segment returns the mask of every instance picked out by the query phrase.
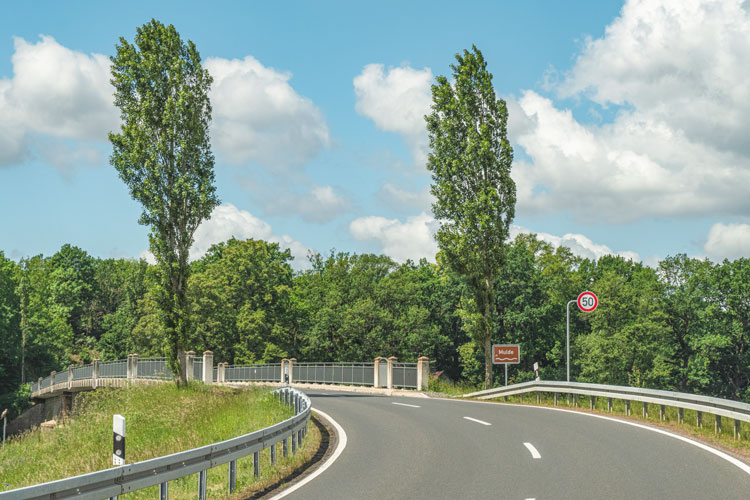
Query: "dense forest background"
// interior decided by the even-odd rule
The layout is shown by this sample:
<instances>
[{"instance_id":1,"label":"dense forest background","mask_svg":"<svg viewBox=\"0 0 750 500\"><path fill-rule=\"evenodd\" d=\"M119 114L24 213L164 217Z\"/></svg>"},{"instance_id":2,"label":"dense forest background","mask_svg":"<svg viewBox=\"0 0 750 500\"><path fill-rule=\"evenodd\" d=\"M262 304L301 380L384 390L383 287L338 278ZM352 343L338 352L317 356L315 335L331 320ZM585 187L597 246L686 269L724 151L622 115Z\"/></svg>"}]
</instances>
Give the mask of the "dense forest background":
<instances>
[{"instance_id":1,"label":"dense forest background","mask_svg":"<svg viewBox=\"0 0 750 500\"><path fill-rule=\"evenodd\" d=\"M750 402L750 259L714 263L679 255L662 260L656 269L620 257L606 256L594 261L577 257L564 247L554 248L530 235L520 235L511 243L496 291L499 317L493 343L521 343L522 363L509 369L512 382L532 379L532 363L539 362L542 379L565 380L565 304L586 289L599 296L599 309L586 315L571 305L571 380L637 386L698 393ZM215 361L234 363L269 362L292 356L301 361L369 361L378 356L396 356L402 361L414 361L423 354L449 378L479 384L483 379L483 350L470 340L478 314L459 277L437 264L407 262L399 265L384 255L336 253L310 255L311 269L296 273L292 270L290 252L273 243L257 240L232 240L213 246L202 259L192 262L189 284L190 310L190 350L214 350ZM29 382L75 363L124 358L131 352L144 357L163 355L166 344L156 303L156 279L153 268L145 261L94 258L78 247L65 244L55 255L9 260L0 250L0 407L18 411L28 402ZM502 367L496 367L496 380L500 382Z\"/></svg>"}]
</instances>

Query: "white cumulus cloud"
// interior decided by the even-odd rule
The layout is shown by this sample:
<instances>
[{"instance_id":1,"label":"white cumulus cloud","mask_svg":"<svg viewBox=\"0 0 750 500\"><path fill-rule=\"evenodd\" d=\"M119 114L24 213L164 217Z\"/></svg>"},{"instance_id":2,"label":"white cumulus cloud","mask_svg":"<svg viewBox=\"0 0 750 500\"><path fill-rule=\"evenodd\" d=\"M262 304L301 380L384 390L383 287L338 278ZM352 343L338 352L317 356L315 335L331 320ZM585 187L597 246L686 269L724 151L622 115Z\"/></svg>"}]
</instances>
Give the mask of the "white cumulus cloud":
<instances>
[{"instance_id":1,"label":"white cumulus cloud","mask_svg":"<svg viewBox=\"0 0 750 500\"><path fill-rule=\"evenodd\" d=\"M277 192L259 192L258 196L264 200L264 210L266 215L286 215L295 214L300 216L304 221L314 223L325 223L347 213L352 207L354 203L347 195L340 193L332 186L313 186L308 192L300 194L287 189Z\"/></svg>"},{"instance_id":2,"label":"white cumulus cloud","mask_svg":"<svg viewBox=\"0 0 750 500\"><path fill-rule=\"evenodd\" d=\"M32 43L18 37L14 38L14 53L12 57L13 77L0 80L0 164L18 163L28 156L33 134L41 134L55 138L106 141L107 132L116 130L119 123L118 113L113 103L113 89L110 83L110 62L106 56L99 54L88 55L68 49L49 36L41 36L39 41ZM91 153L81 153L84 158Z\"/></svg>"},{"instance_id":3,"label":"white cumulus cloud","mask_svg":"<svg viewBox=\"0 0 750 500\"><path fill-rule=\"evenodd\" d=\"M746 141L750 123L750 78L746 77L750 61L750 17L740 1L700 2L691 0L659 1L628 0L619 16L607 27L603 38L587 40L575 64L557 89L562 97L588 98L602 106L623 106L609 123L594 125L580 123L569 110L559 108L551 100L527 89L511 106L511 137L527 154L531 161L516 161L513 174L518 186L518 210L545 212L564 210L572 212L579 221L631 222L654 216L690 216L712 214L745 214L750 208L745 186L750 185L750 141Z\"/></svg>"},{"instance_id":4,"label":"white cumulus cloud","mask_svg":"<svg viewBox=\"0 0 750 500\"><path fill-rule=\"evenodd\" d=\"M367 64L357 77L353 80L356 98L355 108L358 113L371 119L379 129L400 134L411 150L415 163L420 166L425 164L428 141L424 116L430 112L431 96L432 71L428 68L417 70L407 66L390 68L386 71L383 64Z\"/></svg>"},{"instance_id":5,"label":"white cumulus cloud","mask_svg":"<svg viewBox=\"0 0 750 500\"><path fill-rule=\"evenodd\" d=\"M733 260L741 257L750 258L750 224L732 223L729 224L717 223L710 228L704 248L704 252L712 259L718 261L725 259Z\"/></svg>"},{"instance_id":6,"label":"white cumulus cloud","mask_svg":"<svg viewBox=\"0 0 750 500\"><path fill-rule=\"evenodd\" d=\"M288 168L303 164L330 144L329 131L322 112L311 100L298 94L289 83L292 74L266 67L251 55L241 59L207 58L204 65L214 79L210 96L213 108L213 119L211 129L212 143L227 160L234 163L242 163L252 160L273 168Z\"/></svg>"},{"instance_id":7,"label":"white cumulus cloud","mask_svg":"<svg viewBox=\"0 0 750 500\"><path fill-rule=\"evenodd\" d=\"M593 242L594 241L582 234L569 233L562 236L553 235L548 233L535 233L527 228L513 225L510 229L510 234L511 238L515 238L519 234L535 234L537 239L545 242L549 244L554 248L563 246L569 248L573 254L585 258L596 260L606 255L613 255L620 256L638 263L641 259L638 253L631 251L624 251L614 252L609 246Z\"/></svg>"},{"instance_id":8,"label":"white cumulus cloud","mask_svg":"<svg viewBox=\"0 0 750 500\"><path fill-rule=\"evenodd\" d=\"M310 249L300 242L287 235L277 236L268 223L254 216L250 212L239 209L230 203L224 203L214 209L210 219L203 222L195 232L193 245L190 252L190 260L200 259L212 245L234 238L242 240L249 238L263 240L279 244L282 249L289 249L293 257L292 266L296 269L302 269L308 266L307 254Z\"/></svg>"},{"instance_id":9,"label":"white cumulus cloud","mask_svg":"<svg viewBox=\"0 0 750 500\"><path fill-rule=\"evenodd\" d=\"M415 261L424 258L434 263L438 247L434 239L434 235L439 225L432 216L422 212L419 216L409 216L405 222L395 219L389 219L377 216L368 216L355 219L350 224L350 232L354 238L361 241L372 240L379 242L382 248L381 252L399 262L404 262L408 259Z\"/></svg>"}]
</instances>

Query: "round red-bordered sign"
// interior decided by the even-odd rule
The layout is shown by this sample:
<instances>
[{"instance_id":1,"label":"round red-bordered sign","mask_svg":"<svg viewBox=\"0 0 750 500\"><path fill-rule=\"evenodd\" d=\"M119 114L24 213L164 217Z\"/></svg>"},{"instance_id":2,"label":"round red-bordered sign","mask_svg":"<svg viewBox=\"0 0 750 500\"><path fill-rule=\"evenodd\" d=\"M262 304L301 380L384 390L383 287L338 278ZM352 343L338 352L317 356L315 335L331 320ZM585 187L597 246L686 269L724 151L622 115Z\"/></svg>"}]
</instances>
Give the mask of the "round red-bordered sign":
<instances>
[{"instance_id":1,"label":"round red-bordered sign","mask_svg":"<svg viewBox=\"0 0 750 500\"><path fill-rule=\"evenodd\" d=\"M592 312L597 308L598 304L598 298L593 292L589 291L585 291L580 293L577 299L577 304L579 308L582 312Z\"/></svg>"}]
</instances>

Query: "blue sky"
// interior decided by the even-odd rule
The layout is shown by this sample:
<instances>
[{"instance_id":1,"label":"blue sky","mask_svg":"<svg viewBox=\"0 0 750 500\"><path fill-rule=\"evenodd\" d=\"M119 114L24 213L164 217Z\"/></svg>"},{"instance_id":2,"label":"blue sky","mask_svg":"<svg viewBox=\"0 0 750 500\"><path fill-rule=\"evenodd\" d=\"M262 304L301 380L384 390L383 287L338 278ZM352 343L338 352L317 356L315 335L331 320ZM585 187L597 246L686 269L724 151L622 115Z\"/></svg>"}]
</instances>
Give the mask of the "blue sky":
<instances>
[{"instance_id":1,"label":"blue sky","mask_svg":"<svg viewBox=\"0 0 750 500\"><path fill-rule=\"evenodd\" d=\"M198 257L212 244L231 237L269 239L293 250L296 268L304 268L306 251L384 252L399 261L424 257L434 261L434 220L430 211L429 174L423 164L428 150L422 116L429 111L430 85L437 75L449 75L454 54L476 44L487 59L497 94L509 103L509 134L516 156L512 174L520 191L513 232L533 232L554 245L564 244L587 258L614 252L652 265L660 258L680 252L717 259L750 256L750 144L746 132L750 127L750 7L743 1L594 1L570 2L379 2L376 7L354 2L221 2L209 9L195 2L130 2L124 6L100 2L11 4L0 19L0 249L12 258L53 253L69 242L99 257L140 257L147 248L147 229L137 224L140 209L108 162L110 147L105 134L118 126L118 114L111 103L107 60L121 36L132 42L137 27L153 18L175 26L183 38L194 41L214 78L212 140L216 160L217 193L223 204L196 234L193 256Z\"/></svg>"}]
</instances>

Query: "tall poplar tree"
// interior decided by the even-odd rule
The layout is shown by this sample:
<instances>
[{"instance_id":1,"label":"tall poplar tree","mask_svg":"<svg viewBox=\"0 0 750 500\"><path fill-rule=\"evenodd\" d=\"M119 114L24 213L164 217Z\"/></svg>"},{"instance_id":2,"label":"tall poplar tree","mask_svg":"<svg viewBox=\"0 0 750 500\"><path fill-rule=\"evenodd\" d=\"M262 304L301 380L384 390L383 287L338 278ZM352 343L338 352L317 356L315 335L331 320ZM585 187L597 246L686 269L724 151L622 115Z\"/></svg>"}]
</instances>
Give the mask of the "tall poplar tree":
<instances>
[{"instance_id":1,"label":"tall poplar tree","mask_svg":"<svg viewBox=\"0 0 750 500\"><path fill-rule=\"evenodd\" d=\"M510 173L514 153L507 139L507 107L503 99L497 99L492 84L492 75L487 71L486 62L475 45L471 50L456 55L457 65L452 65L453 83L443 76L437 76L437 84L432 86L432 113L426 117L430 146L427 167L432 173L431 192L435 198L432 209L440 224L436 238L443 257L449 267L464 277L476 311L471 321L473 338L485 349L485 388L492 384L491 342L497 321L495 286L503 262L510 224L515 214L516 189Z\"/></svg>"},{"instance_id":2,"label":"tall poplar tree","mask_svg":"<svg viewBox=\"0 0 750 500\"><path fill-rule=\"evenodd\" d=\"M119 134L109 133L109 139L113 146L110 162L117 170L133 198L141 203L143 208L139 223L150 227L150 249L156 259L160 283L159 307L168 341L168 358L173 373L180 373L179 383L185 384L186 377L182 363L189 326L189 316L187 295L188 257L195 231L202 221L209 218L214 207L219 204L214 185L214 158L210 148L208 129L211 117L211 107L208 94L213 78L202 68L200 56L193 41L183 42L175 27L153 20L137 29L134 45L121 37L116 56L112 57L111 82L115 89L115 104L120 108L122 122Z\"/></svg>"}]
</instances>

